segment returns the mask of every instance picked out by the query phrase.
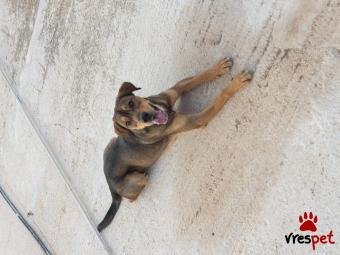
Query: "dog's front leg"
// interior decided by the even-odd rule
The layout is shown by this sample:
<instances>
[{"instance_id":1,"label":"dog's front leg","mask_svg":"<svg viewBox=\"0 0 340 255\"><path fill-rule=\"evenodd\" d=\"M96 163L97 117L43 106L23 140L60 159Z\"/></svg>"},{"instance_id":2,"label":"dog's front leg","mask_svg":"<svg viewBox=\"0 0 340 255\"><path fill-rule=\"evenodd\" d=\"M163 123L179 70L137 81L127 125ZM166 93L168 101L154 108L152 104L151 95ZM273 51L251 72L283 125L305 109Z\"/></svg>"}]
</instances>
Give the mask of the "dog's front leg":
<instances>
[{"instance_id":1,"label":"dog's front leg","mask_svg":"<svg viewBox=\"0 0 340 255\"><path fill-rule=\"evenodd\" d=\"M193 89L204 82L211 81L223 75L229 71L232 66L233 63L231 58L225 58L221 60L211 68L199 74L182 80L177 83L171 88L164 92L170 99L171 105L173 105L179 97Z\"/></svg>"},{"instance_id":2,"label":"dog's front leg","mask_svg":"<svg viewBox=\"0 0 340 255\"><path fill-rule=\"evenodd\" d=\"M212 104L201 112L196 114L184 115L178 114L174 119L171 126L165 131L169 135L178 133L205 126L209 123L209 121L213 119L222 108L227 101L249 81L250 81L252 77L250 73L244 72L234 77L229 86L222 91L222 92L215 100Z\"/></svg>"}]
</instances>

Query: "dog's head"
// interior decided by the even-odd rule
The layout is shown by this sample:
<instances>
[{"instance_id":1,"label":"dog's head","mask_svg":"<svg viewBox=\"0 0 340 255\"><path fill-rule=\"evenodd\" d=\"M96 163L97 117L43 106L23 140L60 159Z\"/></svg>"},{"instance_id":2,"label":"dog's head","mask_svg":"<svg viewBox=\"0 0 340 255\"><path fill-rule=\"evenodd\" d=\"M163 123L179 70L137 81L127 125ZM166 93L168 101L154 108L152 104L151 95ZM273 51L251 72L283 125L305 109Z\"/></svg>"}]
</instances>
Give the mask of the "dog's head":
<instances>
[{"instance_id":1,"label":"dog's head","mask_svg":"<svg viewBox=\"0 0 340 255\"><path fill-rule=\"evenodd\" d=\"M132 132L140 130L153 125L165 125L168 121L168 115L166 111L162 107L157 105L153 103L148 99L133 95L133 92L140 89L136 87L131 83L125 81L121 86L118 93L113 119L116 131L119 135L123 132L130 131Z\"/></svg>"}]
</instances>

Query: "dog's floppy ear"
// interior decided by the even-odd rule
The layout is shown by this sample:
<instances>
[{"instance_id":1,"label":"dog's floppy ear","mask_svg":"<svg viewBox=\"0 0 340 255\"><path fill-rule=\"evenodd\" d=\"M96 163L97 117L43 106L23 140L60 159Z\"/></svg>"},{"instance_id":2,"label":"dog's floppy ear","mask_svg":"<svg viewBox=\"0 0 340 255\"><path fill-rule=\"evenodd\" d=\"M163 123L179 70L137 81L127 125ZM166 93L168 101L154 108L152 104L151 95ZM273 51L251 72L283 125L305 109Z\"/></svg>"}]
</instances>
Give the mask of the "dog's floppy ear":
<instances>
[{"instance_id":1,"label":"dog's floppy ear","mask_svg":"<svg viewBox=\"0 0 340 255\"><path fill-rule=\"evenodd\" d=\"M131 92L138 90L142 88L139 88L135 87L132 83L128 82L124 82L121 86L118 93L117 97L118 99L124 97L124 96L133 95L133 93Z\"/></svg>"}]
</instances>

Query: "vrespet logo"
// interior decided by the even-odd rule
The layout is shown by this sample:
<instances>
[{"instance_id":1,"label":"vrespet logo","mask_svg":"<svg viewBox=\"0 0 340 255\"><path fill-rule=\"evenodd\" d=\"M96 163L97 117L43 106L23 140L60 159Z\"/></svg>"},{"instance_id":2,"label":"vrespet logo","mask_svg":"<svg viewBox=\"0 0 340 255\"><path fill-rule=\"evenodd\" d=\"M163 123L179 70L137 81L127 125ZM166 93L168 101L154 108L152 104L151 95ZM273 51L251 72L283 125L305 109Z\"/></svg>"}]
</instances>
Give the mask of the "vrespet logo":
<instances>
[{"instance_id":1,"label":"vrespet logo","mask_svg":"<svg viewBox=\"0 0 340 255\"><path fill-rule=\"evenodd\" d=\"M310 244L312 245L312 249L315 250L317 245L325 245L329 244L331 245L335 243L333 232L331 229L328 234L311 234L313 235L307 234L306 235L300 234L294 234L293 232L288 235L285 235L285 237L287 244ZM304 214L299 216L299 221L300 225L299 227L300 231L305 232L305 231L316 232L317 230L318 217L311 212L307 213L308 212L304 212Z\"/></svg>"}]
</instances>

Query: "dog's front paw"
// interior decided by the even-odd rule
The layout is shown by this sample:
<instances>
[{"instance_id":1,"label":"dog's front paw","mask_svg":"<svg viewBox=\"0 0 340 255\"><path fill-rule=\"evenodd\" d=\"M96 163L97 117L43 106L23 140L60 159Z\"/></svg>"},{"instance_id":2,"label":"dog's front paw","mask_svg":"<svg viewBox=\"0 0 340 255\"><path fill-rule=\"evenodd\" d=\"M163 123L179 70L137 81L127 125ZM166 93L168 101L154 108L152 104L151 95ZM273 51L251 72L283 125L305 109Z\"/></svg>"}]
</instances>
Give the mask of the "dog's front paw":
<instances>
[{"instance_id":1,"label":"dog's front paw","mask_svg":"<svg viewBox=\"0 0 340 255\"><path fill-rule=\"evenodd\" d=\"M246 85L248 81L249 82L252 78L252 73L250 72L244 71L236 75L233 79L234 80L238 83L243 84L241 85Z\"/></svg>"},{"instance_id":2,"label":"dog's front paw","mask_svg":"<svg viewBox=\"0 0 340 255\"><path fill-rule=\"evenodd\" d=\"M252 74L251 72L243 71L235 76L232 80L231 84L230 89L231 90L234 92L238 91L240 89L244 86L248 84L248 83L252 78Z\"/></svg>"},{"instance_id":3,"label":"dog's front paw","mask_svg":"<svg viewBox=\"0 0 340 255\"><path fill-rule=\"evenodd\" d=\"M233 64L233 62L232 58L224 58L218 62L211 70L212 71L214 76L217 77L219 77L227 73L231 68Z\"/></svg>"}]
</instances>

